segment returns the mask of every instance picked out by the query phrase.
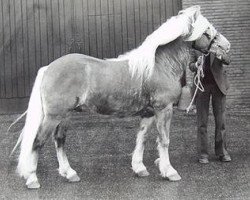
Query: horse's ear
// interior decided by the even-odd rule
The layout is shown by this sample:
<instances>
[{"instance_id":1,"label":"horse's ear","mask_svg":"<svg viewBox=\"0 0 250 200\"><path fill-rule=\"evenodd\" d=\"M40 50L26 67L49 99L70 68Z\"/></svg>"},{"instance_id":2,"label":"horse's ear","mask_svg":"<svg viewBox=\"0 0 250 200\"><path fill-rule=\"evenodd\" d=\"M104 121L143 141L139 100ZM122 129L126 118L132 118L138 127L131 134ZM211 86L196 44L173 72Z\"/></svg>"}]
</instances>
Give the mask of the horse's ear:
<instances>
[{"instance_id":1,"label":"horse's ear","mask_svg":"<svg viewBox=\"0 0 250 200\"><path fill-rule=\"evenodd\" d=\"M200 6L198 5L194 5L196 6L192 6L183 10L182 10L177 14L185 14L192 18L193 22L195 22L198 17L201 13L200 10Z\"/></svg>"},{"instance_id":2,"label":"horse's ear","mask_svg":"<svg viewBox=\"0 0 250 200\"><path fill-rule=\"evenodd\" d=\"M199 5L195 5L197 6L193 6L195 7L194 10L194 21L196 21L196 20L201 13L200 10L200 6Z\"/></svg>"}]
</instances>

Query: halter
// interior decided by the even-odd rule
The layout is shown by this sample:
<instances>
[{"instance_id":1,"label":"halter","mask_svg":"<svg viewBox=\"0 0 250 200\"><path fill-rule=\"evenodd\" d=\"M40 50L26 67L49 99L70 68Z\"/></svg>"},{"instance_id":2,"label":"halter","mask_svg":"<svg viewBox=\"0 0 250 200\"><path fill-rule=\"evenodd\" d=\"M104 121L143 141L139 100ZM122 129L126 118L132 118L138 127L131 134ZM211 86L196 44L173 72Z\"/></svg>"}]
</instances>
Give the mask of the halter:
<instances>
[{"instance_id":1,"label":"halter","mask_svg":"<svg viewBox=\"0 0 250 200\"><path fill-rule=\"evenodd\" d=\"M192 42L192 48L193 48L200 51L204 54L209 54L209 49L210 51L211 47L215 42L215 40L218 36L219 35L217 31L216 30L216 34L214 34L214 36L208 46L207 49L206 48L204 52L202 49L200 49L196 48L196 44L195 46L196 40ZM203 33L200 38L202 37L202 35L205 35L208 39L208 37L212 37L207 33L207 30L210 28L208 27L204 33Z\"/></svg>"},{"instance_id":2,"label":"halter","mask_svg":"<svg viewBox=\"0 0 250 200\"><path fill-rule=\"evenodd\" d=\"M189 34L184 36L184 41L188 41L192 42L192 48L196 49L202 52L203 53L208 53L211 47L214 42L215 38L219 35L217 31L204 16L200 15L195 19L197 20L192 19L192 21L189 25L191 30L190 29ZM202 35L206 35L205 36L210 39L208 40L212 39L210 42L210 43L205 52L195 47L196 45L195 46L196 41L202 37ZM211 34L210 35L208 34L209 30Z\"/></svg>"},{"instance_id":3,"label":"halter","mask_svg":"<svg viewBox=\"0 0 250 200\"><path fill-rule=\"evenodd\" d=\"M217 31L215 35L216 36L214 36L209 45L207 51L208 51L209 51L211 47L215 42L215 40L219 34L218 33ZM208 33L203 33L206 34ZM207 53L208 53L208 52L207 52Z\"/></svg>"}]
</instances>

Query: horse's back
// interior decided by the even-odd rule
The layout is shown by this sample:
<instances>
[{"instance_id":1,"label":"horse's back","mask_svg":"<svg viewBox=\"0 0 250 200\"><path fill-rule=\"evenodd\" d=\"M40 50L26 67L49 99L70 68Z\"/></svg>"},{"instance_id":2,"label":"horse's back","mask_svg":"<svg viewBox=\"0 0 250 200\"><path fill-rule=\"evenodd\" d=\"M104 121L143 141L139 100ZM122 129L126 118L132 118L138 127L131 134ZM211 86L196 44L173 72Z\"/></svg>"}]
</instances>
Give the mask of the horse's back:
<instances>
[{"instance_id":1,"label":"horse's back","mask_svg":"<svg viewBox=\"0 0 250 200\"><path fill-rule=\"evenodd\" d=\"M75 63L82 63L96 64L96 63L100 64L104 64L105 62L105 60L104 60L90 56L82 54L75 53L71 53L63 56L57 59L50 63L50 68L60 67L62 70L63 66L66 66L71 65ZM79 65L78 66L79 68Z\"/></svg>"}]
</instances>

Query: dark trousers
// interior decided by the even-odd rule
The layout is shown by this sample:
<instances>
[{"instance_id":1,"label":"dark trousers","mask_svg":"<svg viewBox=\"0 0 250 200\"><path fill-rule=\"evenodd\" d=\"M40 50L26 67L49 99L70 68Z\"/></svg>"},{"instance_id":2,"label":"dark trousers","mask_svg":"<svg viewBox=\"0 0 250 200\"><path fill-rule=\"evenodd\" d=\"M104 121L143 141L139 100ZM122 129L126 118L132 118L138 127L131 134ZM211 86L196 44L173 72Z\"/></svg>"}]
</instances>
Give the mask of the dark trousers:
<instances>
[{"instance_id":1,"label":"dark trousers","mask_svg":"<svg viewBox=\"0 0 250 200\"><path fill-rule=\"evenodd\" d=\"M209 109L210 97L212 97L212 105L215 122L215 155L220 156L227 155L226 144L225 121L225 113L226 97L220 90L216 84L207 85L203 84L205 90L204 92L198 91L196 99L197 116L198 130L197 139L197 143L198 155L204 157L208 157L208 138L207 127L208 123Z\"/></svg>"}]
</instances>

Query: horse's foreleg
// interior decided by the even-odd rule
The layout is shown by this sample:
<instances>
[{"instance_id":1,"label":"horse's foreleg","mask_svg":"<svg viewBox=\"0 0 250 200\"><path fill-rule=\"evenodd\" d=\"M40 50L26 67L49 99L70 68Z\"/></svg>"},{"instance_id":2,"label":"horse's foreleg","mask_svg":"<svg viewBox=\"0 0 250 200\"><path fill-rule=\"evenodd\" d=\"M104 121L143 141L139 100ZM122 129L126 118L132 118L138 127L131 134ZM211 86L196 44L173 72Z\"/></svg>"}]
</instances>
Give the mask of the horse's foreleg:
<instances>
[{"instance_id":1,"label":"horse's foreleg","mask_svg":"<svg viewBox=\"0 0 250 200\"><path fill-rule=\"evenodd\" d=\"M159 165L159 169L162 177L167 178L172 181L176 181L181 179L181 178L178 173L172 166L169 159L169 150L168 152L170 140L169 137L170 127L173 111L172 104L168 106L163 110L159 112L156 112L156 123L159 134L159 136L157 140L158 144L158 147L159 157L156 161L156 165L157 163Z\"/></svg>"},{"instance_id":2,"label":"horse's foreleg","mask_svg":"<svg viewBox=\"0 0 250 200\"><path fill-rule=\"evenodd\" d=\"M135 173L139 176L148 176L149 174L144 164L143 163L143 156L144 148L145 136L148 131L150 128L154 120L154 117L150 117L152 118L143 118L141 121L140 125L140 129L137 135L136 144L135 150L134 150L132 158L132 168Z\"/></svg>"},{"instance_id":3,"label":"horse's foreleg","mask_svg":"<svg viewBox=\"0 0 250 200\"><path fill-rule=\"evenodd\" d=\"M67 126L65 125L60 124L57 128L54 135L56 151L59 165L59 169L58 170L60 175L67 178L70 182L75 182L80 181L80 179L75 170L72 169L68 161L66 154L64 150L64 146L66 137Z\"/></svg>"}]
</instances>

